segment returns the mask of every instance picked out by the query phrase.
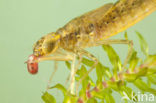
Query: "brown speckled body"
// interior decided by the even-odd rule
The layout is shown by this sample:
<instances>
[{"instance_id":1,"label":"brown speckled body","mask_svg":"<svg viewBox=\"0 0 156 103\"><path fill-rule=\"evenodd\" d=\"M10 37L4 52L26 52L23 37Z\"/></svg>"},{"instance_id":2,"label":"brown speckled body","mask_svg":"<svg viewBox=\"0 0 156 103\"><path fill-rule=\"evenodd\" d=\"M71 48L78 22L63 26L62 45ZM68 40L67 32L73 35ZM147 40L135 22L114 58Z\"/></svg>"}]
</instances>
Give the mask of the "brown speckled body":
<instances>
[{"instance_id":1,"label":"brown speckled body","mask_svg":"<svg viewBox=\"0 0 156 103\"><path fill-rule=\"evenodd\" d=\"M65 49L72 50L75 48L73 47L78 47L83 48L91 46L98 41L106 39L110 37L111 36L115 35L120 32L133 25L137 22L141 20L152 12L156 10L156 0L121 0L114 4L107 4L102 7L99 8L74 19L67 24L62 28L58 29L56 33L61 35L61 47Z\"/></svg>"},{"instance_id":2,"label":"brown speckled body","mask_svg":"<svg viewBox=\"0 0 156 103\"><path fill-rule=\"evenodd\" d=\"M49 34L43 37L35 44L34 49L34 55L37 56L42 56L51 54L57 51L59 47L60 48L63 49L67 51L74 51L76 47L77 48L84 48L93 46L98 42L102 40L104 40L123 31L129 27L135 24L156 10L156 0L120 0L114 4L110 3L103 6L99 8L89 12L72 20L63 27L59 29L55 32Z\"/></svg>"}]
</instances>

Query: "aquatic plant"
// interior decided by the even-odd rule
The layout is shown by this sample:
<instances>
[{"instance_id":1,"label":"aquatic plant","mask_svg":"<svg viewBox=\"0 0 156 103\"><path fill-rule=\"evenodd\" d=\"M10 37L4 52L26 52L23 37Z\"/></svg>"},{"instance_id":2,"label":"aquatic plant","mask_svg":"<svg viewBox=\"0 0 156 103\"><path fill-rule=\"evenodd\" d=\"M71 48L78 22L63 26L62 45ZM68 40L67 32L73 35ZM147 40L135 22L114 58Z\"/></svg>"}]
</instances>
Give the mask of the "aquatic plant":
<instances>
[{"instance_id":1,"label":"aquatic plant","mask_svg":"<svg viewBox=\"0 0 156 103\"><path fill-rule=\"evenodd\" d=\"M140 90L143 94L147 92L153 94L152 96L148 99L153 100L153 95L156 95L156 89L152 88L152 85L156 85L156 54L150 55L148 52L148 46L146 42L142 36L139 32L136 32L137 35L139 39L141 51L142 51L146 58L144 59L141 58L137 56L138 52L134 49L130 59L128 62L128 65L124 68L122 68L123 63L121 61L118 55L114 49L109 45L103 45L102 47L103 49L107 54L111 63L113 68L104 66L104 63L99 62L97 66L96 67L96 74L97 78L96 82L93 82L93 77L89 76L89 75L83 80L81 84L81 88L79 88L78 94L71 94L70 91L61 84L57 84L54 86L50 87L50 90L55 88L62 91L64 98L63 103L115 103L115 97L113 97L113 91L115 91L122 96L122 98L125 103L132 102L136 102L141 101L141 98L139 93L137 96L132 87L131 87L127 84L132 84ZM83 58L81 65L77 72L75 76L76 82L82 78L87 72L87 67L91 67L92 66L94 62L86 58ZM54 96L46 91L42 96L43 101L46 103L57 103L57 101ZM71 64L70 62L66 62L66 64L69 70L70 70ZM128 39L127 33L125 33L125 39Z\"/></svg>"}]
</instances>

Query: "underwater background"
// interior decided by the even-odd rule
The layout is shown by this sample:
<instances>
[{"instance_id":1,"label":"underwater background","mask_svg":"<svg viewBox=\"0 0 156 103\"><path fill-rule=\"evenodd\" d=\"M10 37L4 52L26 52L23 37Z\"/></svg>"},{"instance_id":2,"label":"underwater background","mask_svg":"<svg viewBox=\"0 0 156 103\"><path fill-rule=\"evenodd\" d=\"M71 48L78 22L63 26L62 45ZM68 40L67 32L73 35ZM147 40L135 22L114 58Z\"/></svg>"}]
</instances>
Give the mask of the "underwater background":
<instances>
[{"instance_id":1,"label":"underwater background","mask_svg":"<svg viewBox=\"0 0 156 103\"><path fill-rule=\"evenodd\" d=\"M88 11L92 10L101 6L107 3L114 2L117 0L0 0L0 103L43 103L41 97L46 88L49 78L53 70L53 61L47 61L39 63L39 71L37 75L32 75L28 73L26 64L24 64L30 54L32 54L32 48L34 43L41 37L46 34L50 32L55 32L59 28L66 24L70 20ZM135 30L139 31L143 36L146 40L149 46L149 54L153 54L156 53L156 12L147 17L143 20L127 30L129 38L134 41L134 47L138 52L139 57L145 58L142 52L141 52L138 39L135 33ZM66 68L64 62L59 62L58 70L55 75L51 84L54 85L58 83L65 84L66 79L70 72ZM107 66L111 65L105 52L99 47L93 47L86 49L90 52L96 56L100 61L102 63ZM113 46L119 55L122 61L124 60L127 54L127 50L128 46L126 45L119 45L117 44ZM48 91L56 97L58 103L62 102L63 97L62 93L58 90L53 89L53 90ZM124 39L124 32L123 32L111 38L114 39ZM112 94L115 98L117 103L121 102L121 97L115 92ZM93 71L90 75L93 77L96 76ZM135 87L131 86L134 91L138 91ZM154 101L149 103L155 103ZM156 86L153 87L156 88ZM156 96L155 99L156 102Z\"/></svg>"}]
</instances>

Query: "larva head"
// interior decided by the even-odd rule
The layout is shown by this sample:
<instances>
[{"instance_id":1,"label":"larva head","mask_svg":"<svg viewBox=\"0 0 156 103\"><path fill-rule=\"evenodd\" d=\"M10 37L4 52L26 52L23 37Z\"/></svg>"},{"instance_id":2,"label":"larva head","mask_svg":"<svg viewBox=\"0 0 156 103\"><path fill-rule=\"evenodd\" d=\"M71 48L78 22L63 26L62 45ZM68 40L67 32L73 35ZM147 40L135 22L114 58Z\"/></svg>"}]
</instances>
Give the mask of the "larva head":
<instances>
[{"instance_id":1,"label":"larva head","mask_svg":"<svg viewBox=\"0 0 156 103\"><path fill-rule=\"evenodd\" d=\"M50 33L47 35L43 37L35 43L33 51L33 54L38 57L39 56L43 56L48 55L54 53L57 49L59 45L60 35L58 35L52 32L53 33Z\"/></svg>"}]
</instances>

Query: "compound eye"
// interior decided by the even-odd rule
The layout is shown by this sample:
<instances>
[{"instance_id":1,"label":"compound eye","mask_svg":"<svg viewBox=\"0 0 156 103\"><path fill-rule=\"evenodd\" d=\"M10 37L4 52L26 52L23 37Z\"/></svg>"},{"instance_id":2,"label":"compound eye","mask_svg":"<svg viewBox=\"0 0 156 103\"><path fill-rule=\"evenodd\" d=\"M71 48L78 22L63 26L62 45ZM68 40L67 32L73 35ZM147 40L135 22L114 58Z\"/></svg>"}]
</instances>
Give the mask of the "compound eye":
<instances>
[{"instance_id":1,"label":"compound eye","mask_svg":"<svg viewBox=\"0 0 156 103\"><path fill-rule=\"evenodd\" d=\"M51 53L55 47L55 43L53 42L47 42L45 46L45 48L48 53Z\"/></svg>"},{"instance_id":2,"label":"compound eye","mask_svg":"<svg viewBox=\"0 0 156 103\"><path fill-rule=\"evenodd\" d=\"M44 43L43 47L44 49L42 50L46 53L44 54L49 54L55 51L56 47L56 43L52 41L48 41Z\"/></svg>"}]
</instances>

